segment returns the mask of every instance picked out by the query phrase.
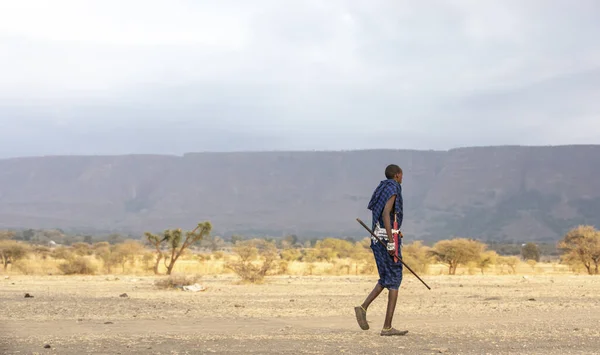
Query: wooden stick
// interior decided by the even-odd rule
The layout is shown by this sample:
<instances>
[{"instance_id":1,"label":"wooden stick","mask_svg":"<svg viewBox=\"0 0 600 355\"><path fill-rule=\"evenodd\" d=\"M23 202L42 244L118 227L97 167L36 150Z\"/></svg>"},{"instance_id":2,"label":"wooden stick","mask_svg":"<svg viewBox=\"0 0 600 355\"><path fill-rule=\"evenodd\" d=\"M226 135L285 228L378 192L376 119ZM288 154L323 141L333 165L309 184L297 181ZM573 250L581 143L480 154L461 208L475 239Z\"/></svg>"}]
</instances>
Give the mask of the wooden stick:
<instances>
[{"instance_id":1,"label":"wooden stick","mask_svg":"<svg viewBox=\"0 0 600 355\"><path fill-rule=\"evenodd\" d=\"M383 241L376 235L374 233L371 229L358 218L356 220L374 237L379 241L382 245L387 246L387 243L383 243ZM402 258L399 258L400 262L412 273L430 290L432 289L413 271L407 264L403 262ZM390 255L390 257L394 257L392 256Z\"/></svg>"}]
</instances>

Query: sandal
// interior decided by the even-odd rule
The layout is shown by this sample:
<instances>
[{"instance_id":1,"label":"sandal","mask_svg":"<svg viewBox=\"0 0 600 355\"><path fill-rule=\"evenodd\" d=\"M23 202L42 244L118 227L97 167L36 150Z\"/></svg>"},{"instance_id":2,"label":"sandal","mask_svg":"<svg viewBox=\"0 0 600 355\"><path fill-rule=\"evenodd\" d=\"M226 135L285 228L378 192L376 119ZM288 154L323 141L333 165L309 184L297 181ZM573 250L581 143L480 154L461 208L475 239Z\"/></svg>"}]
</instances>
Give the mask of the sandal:
<instances>
[{"instance_id":1,"label":"sandal","mask_svg":"<svg viewBox=\"0 0 600 355\"><path fill-rule=\"evenodd\" d=\"M379 334L382 336L403 336L407 334L409 332L406 330L400 331L393 328L388 328L390 329L382 329L381 333Z\"/></svg>"},{"instance_id":2,"label":"sandal","mask_svg":"<svg viewBox=\"0 0 600 355\"><path fill-rule=\"evenodd\" d=\"M360 306L353 308L355 309L356 319L359 325L362 330L368 330L369 326L366 317L366 310L361 306Z\"/></svg>"}]
</instances>

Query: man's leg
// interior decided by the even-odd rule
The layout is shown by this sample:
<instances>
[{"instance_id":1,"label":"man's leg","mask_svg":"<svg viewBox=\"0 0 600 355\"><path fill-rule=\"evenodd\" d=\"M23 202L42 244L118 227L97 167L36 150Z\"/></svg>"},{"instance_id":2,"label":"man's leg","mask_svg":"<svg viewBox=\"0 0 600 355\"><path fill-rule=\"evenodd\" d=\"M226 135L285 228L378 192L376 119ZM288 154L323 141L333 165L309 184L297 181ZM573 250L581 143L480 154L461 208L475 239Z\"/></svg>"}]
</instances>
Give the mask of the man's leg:
<instances>
[{"instance_id":1,"label":"man's leg","mask_svg":"<svg viewBox=\"0 0 600 355\"><path fill-rule=\"evenodd\" d=\"M391 265L390 270L390 284L394 286L389 287L388 301L386 315L383 328L380 335L385 336L405 335L409 332L406 330L400 331L392 327L392 322L397 302L400 285L402 281L402 268L397 265Z\"/></svg>"},{"instance_id":2,"label":"man's leg","mask_svg":"<svg viewBox=\"0 0 600 355\"><path fill-rule=\"evenodd\" d=\"M378 283L367 297L361 306L355 307L355 312L357 321L361 329L366 330L370 329L368 323L366 319L366 315L367 309L372 302L377 298L384 288Z\"/></svg>"},{"instance_id":3,"label":"man's leg","mask_svg":"<svg viewBox=\"0 0 600 355\"><path fill-rule=\"evenodd\" d=\"M390 289L389 292L388 297L388 301L386 315L384 323L384 329L390 329L392 326L392 321L394 314L397 301L398 294L398 290L396 289Z\"/></svg>"},{"instance_id":4,"label":"man's leg","mask_svg":"<svg viewBox=\"0 0 600 355\"><path fill-rule=\"evenodd\" d=\"M371 303L376 299L383 290L384 289L381 285L380 283L377 283L373 290L371 292L367 297L361 306L366 311Z\"/></svg>"}]
</instances>

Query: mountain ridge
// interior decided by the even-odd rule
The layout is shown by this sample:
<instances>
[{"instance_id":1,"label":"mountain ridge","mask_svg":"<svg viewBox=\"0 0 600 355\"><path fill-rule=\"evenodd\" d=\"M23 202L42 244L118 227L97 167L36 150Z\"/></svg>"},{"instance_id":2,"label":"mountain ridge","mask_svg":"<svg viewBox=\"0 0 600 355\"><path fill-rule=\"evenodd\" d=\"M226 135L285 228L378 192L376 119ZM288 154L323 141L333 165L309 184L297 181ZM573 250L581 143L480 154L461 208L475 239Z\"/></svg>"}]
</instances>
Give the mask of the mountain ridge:
<instances>
[{"instance_id":1,"label":"mountain ridge","mask_svg":"<svg viewBox=\"0 0 600 355\"><path fill-rule=\"evenodd\" d=\"M356 216L370 222L370 215L366 207L372 191L383 178L384 167L391 162L400 165L406 173L403 187L405 203L404 235L412 239L435 240L455 235L502 241L555 240L571 227L579 223L600 224L600 213L595 212L600 205L600 145L579 144L575 145L538 146L506 145L502 146L460 147L447 150L383 149L328 151L189 152L184 154L56 155L0 159L0 228L51 228L116 231L139 233L177 227L190 228L200 221L207 220L213 222L215 233L277 236L295 234L302 238L321 236L364 237L364 232L355 221Z\"/></svg>"}]
</instances>

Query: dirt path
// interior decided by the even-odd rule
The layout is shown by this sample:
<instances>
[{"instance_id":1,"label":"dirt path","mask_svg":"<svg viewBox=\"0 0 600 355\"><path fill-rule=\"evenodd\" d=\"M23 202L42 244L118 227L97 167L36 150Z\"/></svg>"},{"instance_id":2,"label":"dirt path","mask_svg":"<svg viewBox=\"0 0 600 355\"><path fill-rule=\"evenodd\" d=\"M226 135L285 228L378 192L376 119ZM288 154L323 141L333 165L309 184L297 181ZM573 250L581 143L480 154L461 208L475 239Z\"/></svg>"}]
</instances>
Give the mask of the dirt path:
<instances>
[{"instance_id":1,"label":"dirt path","mask_svg":"<svg viewBox=\"0 0 600 355\"><path fill-rule=\"evenodd\" d=\"M355 321L352 306L363 297L372 279L276 279L266 285L235 285L229 280L209 280L210 291L195 294L155 290L149 283L135 282L135 288L126 280L108 282L98 278L86 280L86 287L77 287L83 280L65 278L36 280L23 278L8 287L5 283L0 290L0 353L6 354L233 354L241 352L251 354L436 354L596 354L600 348L600 279L559 277L526 281L514 277L464 278L429 278L436 287L431 293L408 282L394 322L397 327L411 331L404 337L387 338L378 336L384 316L385 296L377 300L369 311L370 331L361 331ZM24 299L22 294L28 290L39 294L36 298ZM128 291L129 298L117 297L123 291ZM42 348L50 343L51 349Z\"/></svg>"},{"instance_id":2,"label":"dirt path","mask_svg":"<svg viewBox=\"0 0 600 355\"><path fill-rule=\"evenodd\" d=\"M227 320L216 318L165 320L131 320L113 321L111 325L101 321L73 321L61 320L41 322L15 321L5 322L2 339L7 342L2 349L5 354L34 353L80 354L84 353L107 354L153 353L159 354L232 353L309 353L320 354L341 352L352 354L377 353L381 354L404 353L501 353L556 354L595 353L600 347L600 335L598 331L600 316L581 312L577 314L539 314L534 321L517 316L503 317L462 317L458 319L425 319L418 317L405 317L402 325L411 332L407 336L390 339L378 336L379 327L374 325L384 321L380 315L372 317L373 327L368 331L361 331L351 317L329 317L277 319L249 319ZM51 344L54 349L42 349L44 344Z\"/></svg>"}]
</instances>

